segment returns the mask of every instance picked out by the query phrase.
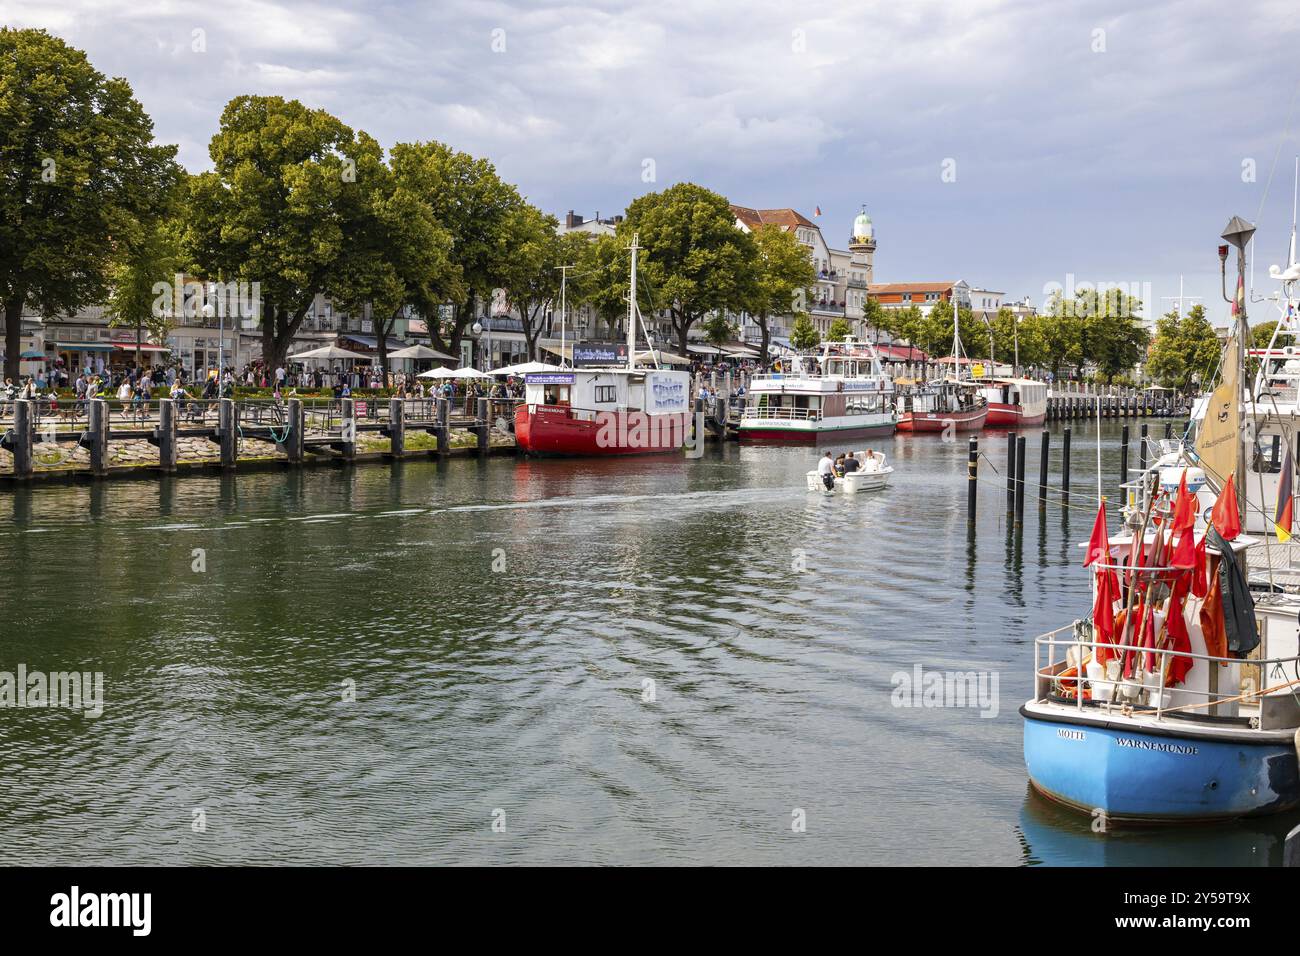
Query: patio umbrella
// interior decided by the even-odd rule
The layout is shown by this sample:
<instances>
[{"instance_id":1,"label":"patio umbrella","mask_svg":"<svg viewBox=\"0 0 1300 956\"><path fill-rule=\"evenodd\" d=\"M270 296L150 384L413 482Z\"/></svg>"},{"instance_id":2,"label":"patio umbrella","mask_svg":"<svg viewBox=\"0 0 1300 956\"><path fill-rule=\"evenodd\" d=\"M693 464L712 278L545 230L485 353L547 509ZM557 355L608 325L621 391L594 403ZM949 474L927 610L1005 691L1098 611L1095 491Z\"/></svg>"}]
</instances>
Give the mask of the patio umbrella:
<instances>
[{"instance_id":1,"label":"patio umbrella","mask_svg":"<svg viewBox=\"0 0 1300 956\"><path fill-rule=\"evenodd\" d=\"M556 371L561 371L561 366L538 361L530 361L493 370L492 375L497 376L503 375L512 376L519 376L534 373Z\"/></svg>"},{"instance_id":2,"label":"patio umbrella","mask_svg":"<svg viewBox=\"0 0 1300 956\"><path fill-rule=\"evenodd\" d=\"M347 350L333 345L329 345L288 356L290 361L313 360L343 360L347 359L360 360L369 360L369 356Z\"/></svg>"},{"instance_id":3,"label":"patio umbrella","mask_svg":"<svg viewBox=\"0 0 1300 956\"><path fill-rule=\"evenodd\" d=\"M457 377L453 370L443 367L439 367L420 373L417 377L421 378L436 379L445 379Z\"/></svg>"},{"instance_id":4,"label":"patio umbrella","mask_svg":"<svg viewBox=\"0 0 1300 956\"><path fill-rule=\"evenodd\" d=\"M491 378L491 375L469 367L453 370L449 377L459 379Z\"/></svg>"},{"instance_id":5,"label":"patio umbrella","mask_svg":"<svg viewBox=\"0 0 1300 956\"><path fill-rule=\"evenodd\" d=\"M421 344L416 344L388 354L389 359L435 360L433 359L454 360L452 356Z\"/></svg>"}]
</instances>

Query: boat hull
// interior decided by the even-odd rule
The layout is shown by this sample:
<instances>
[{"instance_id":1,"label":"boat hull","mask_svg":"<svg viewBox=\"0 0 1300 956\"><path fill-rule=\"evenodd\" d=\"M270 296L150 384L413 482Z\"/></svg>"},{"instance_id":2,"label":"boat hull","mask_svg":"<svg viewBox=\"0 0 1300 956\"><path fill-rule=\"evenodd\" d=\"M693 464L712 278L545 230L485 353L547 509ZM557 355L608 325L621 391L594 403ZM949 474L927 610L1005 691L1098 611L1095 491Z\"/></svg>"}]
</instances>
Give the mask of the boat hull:
<instances>
[{"instance_id":1,"label":"boat hull","mask_svg":"<svg viewBox=\"0 0 1300 956\"><path fill-rule=\"evenodd\" d=\"M1300 806L1300 774L1294 742L1273 737L1262 741L1198 735L1192 730L1171 729L1155 732L1099 717L1094 719L1051 717L1022 708L1025 759L1031 783L1043 796L1087 814L1121 822L1170 823L1229 819L1281 812Z\"/></svg>"},{"instance_id":2,"label":"boat hull","mask_svg":"<svg viewBox=\"0 0 1300 956\"><path fill-rule=\"evenodd\" d=\"M1026 415L1023 405L990 402L985 425L991 427L1022 426L1030 426L1044 423L1046 416L1046 411Z\"/></svg>"},{"instance_id":3,"label":"boat hull","mask_svg":"<svg viewBox=\"0 0 1300 956\"><path fill-rule=\"evenodd\" d=\"M688 435L688 415L684 413L652 416L640 411L611 411L588 417L578 417L569 409L558 406L537 406L519 405L515 412L515 435L519 449L532 455L579 457L678 453Z\"/></svg>"},{"instance_id":4,"label":"boat hull","mask_svg":"<svg viewBox=\"0 0 1300 956\"><path fill-rule=\"evenodd\" d=\"M887 438L893 435L896 427L893 421L860 426L826 427L810 427L818 423L789 422L783 423L761 421L749 424L742 419L738 432L741 441L748 443L807 445L820 445L831 442L852 441L857 439L878 438Z\"/></svg>"},{"instance_id":5,"label":"boat hull","mask_svg":"<svg viewBox=\"0 0 1300 956\"><path fill-rule=\"evenodd\" d=\"M987 406L975 410L955 413L924 413L906 412L900 417L897 427L900 432L923 433L939 433L951 429L958 432L975 431L984 427L988 413Z\"/></svg>"}]
</instances>

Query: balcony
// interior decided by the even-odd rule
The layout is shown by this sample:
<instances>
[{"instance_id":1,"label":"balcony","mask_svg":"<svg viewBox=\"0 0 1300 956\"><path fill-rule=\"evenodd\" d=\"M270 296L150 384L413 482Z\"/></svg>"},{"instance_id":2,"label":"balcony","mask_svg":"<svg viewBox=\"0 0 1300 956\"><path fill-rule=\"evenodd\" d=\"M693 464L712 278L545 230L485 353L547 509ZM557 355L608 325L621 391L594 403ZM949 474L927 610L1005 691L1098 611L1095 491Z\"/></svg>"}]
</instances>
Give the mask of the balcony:
<instances>
[{"instance_id":1,"label":"balcony","mask_svg":"<svg viewBox=\"0 0 1300 956\"><path fill-rule=\"evenodd\" d=\"M867 289L867 283L865 280L856 278L849 278L847 281L847 287L855 289Z\"/></svg>"},{"instance_id":2,"label":"balcony","mask_svg":"<svg viewBox=\"0 0 1300 956\"><path fill-rule=\"evenodd\" d=\"M846 316L846 308L844 304L828 303L809 303L808 307L808 311L813 314L821 315Z\"/></svg>"}]
</instances>

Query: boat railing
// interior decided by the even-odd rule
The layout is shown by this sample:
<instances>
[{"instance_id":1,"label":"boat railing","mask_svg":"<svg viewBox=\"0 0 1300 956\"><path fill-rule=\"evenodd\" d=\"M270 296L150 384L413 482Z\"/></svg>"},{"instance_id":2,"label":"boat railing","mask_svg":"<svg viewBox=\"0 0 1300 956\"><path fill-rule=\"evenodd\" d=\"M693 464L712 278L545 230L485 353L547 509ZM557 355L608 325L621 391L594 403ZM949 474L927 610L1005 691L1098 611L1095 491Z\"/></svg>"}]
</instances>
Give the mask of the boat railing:
<instances>
[{"instance_id":1,"label":"boat railing","mask_svg":"<svg viewBox=\"0 0 1300 956\"><path fill-rule=\"evenodd\" d=\"M1244 720L1244 725L1256 731L1300 728L1300 656L1243 658L1096 640L1090 622L1078 621L1035 638L1035 701L1062 700L1052 688L1060 688L1076 709L1103 707L1122 710L1163 722L1170 714L1181 718L1205 716L1212 720L1221 717L1219 705L1235 703L1258 708L1258 713ZM1256 668L1255 675L1248 675L1239 687L1223 692L1165 685L1170 662L1177 657L1205 663L1207 667L1235 665ZM1122 661L1129 652L1139 655L1133 678L1089 678L1084 665L1095 656L1098 648L1104 648ZM1142 665L1148 653L1157 664L1156 683L1151 683ZM1170 706L1173 692L1193 699ZM1079 694L1079 673L1092 694ZM1101 701L1096 691L1104 687L1113 695ZM1136 702L1145 693L1154 705ZM1071 664L1069 650L1073 649L1075 663Z\"/></svg>"},{"instance_id":2,"label":"boat railing","mask_svg":"<svg viewBox=\"0 0 1300 956\"><path fill-rule=\"evenodd\" d=\"M742 420L812 421L820 420L822 416L821 410L786 407L771 407L750 405L743 408L741 416Z\"/></svg>"}]
</instances>

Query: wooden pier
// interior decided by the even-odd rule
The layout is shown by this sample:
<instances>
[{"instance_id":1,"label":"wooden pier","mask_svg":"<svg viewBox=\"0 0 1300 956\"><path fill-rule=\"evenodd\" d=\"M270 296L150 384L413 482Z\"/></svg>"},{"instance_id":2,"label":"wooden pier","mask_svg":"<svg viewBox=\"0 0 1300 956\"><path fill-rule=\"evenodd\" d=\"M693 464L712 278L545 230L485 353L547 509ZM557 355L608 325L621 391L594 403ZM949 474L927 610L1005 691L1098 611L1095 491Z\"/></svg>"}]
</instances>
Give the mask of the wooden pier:
<instances>
[{"instance_id":1,"label":"wooden pier","mask_svg":"<svg viewBox=\"0 0 1300 956\"><path fill-rule=\"evenodd\" d=\"M1186 403L1161 393L1133 388L1118 388L1102 389L1068 386L1064 388L1052 388L1049 392L1047 415L1048 421L1065 421L1097 417L1100 402L1100 416L1105 419L1159 417L1186 417L1188 410Z\"/></svg>"},{"instance_id":2,"label":"wooden pier","mask_svg":"<svg viewBox=\"0 0 1300 956\"><path fill-rule=\"evenodd\" d=\"M0 470L0 481L25 482L37 479L139 475L216 470L227 471L272 465L295 467L322 463L515 453L514 435L500 425L512 419L515 400L478 398L474 415L453 415L447 399L294 399L283 403L261 400L155 400L142 405L99 399L84 401L12 401L11 425L0 434L0 451L8 452L13 468ZM453 444L453 431L474 437L471 446Z\"/></svg>"}]
</instances>

